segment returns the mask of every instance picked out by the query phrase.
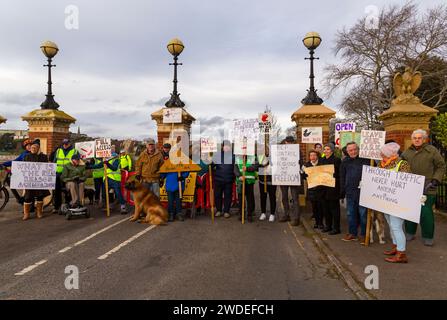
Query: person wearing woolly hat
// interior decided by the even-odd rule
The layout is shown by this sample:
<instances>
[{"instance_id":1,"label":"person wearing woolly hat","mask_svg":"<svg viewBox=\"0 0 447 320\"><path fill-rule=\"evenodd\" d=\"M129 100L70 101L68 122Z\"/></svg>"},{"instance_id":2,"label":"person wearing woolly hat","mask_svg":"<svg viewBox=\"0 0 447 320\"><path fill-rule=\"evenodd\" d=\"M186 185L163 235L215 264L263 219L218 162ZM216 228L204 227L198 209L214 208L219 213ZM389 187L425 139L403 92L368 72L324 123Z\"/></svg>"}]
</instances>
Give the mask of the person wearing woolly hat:
<instances>
[{"instance_id":1,"label":"person wearing woolly hat","mask_svg":"<svg viewBox=\"0 0 447 320\"><path fill-rule=\"evenodd\" d=\"M384 214L389 225L391 237L392 237L393 245L391 249L384 252L385 255L390 256L384 260L391 263L407 263L408 261L405 251L406 249L406 239L403 227L404 225L404 219L394 216L388 214ZM407 161L400 159L398 153L400 149L400 145L394 142L390 142L380 148L382 159L379 163L379 167L385 169L397 172L410 172L410 167Z\"/></svg>"}]
</instances>

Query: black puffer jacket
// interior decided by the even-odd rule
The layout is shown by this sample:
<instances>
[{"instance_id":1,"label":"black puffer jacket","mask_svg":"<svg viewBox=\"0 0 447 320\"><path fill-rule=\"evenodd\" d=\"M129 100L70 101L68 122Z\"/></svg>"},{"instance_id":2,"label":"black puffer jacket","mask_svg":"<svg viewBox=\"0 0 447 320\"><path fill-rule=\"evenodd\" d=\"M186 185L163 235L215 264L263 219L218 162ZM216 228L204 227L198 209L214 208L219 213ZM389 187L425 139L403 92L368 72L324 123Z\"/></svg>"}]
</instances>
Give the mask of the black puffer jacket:
<instances>
[{"instance_id":1,"label":"black puffer jacket","mask_svg":"<svg viewBox=\"0 0 447 320\"><path fill-rule=\"evenodd\" d=\"M344 198L345 195L358 201L360 194L359 183L362 177L363 165L370 165L370 160L358 157L354 158L347 157L341 162L340 171L340 198Z\"/></svg>"},{"instance_id":2,"label":"black puffer jacket","mask_svg":"<svg viewBox=\"0 0 447 320\"><path fill-rule=\"evenodd\" d=\"M235 159L231 152L223 153L222 151L220 161L214 161L212 165L213 171L213 176L216 183L230 183L234 182L235 177L234 172L234 167Z\"/></svg>"}]
</instances>

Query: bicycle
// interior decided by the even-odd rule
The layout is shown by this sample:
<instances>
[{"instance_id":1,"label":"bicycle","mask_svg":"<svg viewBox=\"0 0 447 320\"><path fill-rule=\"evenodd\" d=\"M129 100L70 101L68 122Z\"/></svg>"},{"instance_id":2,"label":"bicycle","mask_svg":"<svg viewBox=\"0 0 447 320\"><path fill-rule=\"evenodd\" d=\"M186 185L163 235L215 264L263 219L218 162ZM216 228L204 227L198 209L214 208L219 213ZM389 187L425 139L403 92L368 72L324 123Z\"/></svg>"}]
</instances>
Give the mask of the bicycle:
<instances>
[{"instance_id":1,"label":"bicycle","mask_svg":"<svg viewBox=\"0 0 447 320\"><path fill-rule=\"evenodd\" d=\"M6 170L1 170L0 168L0 211L2 211L8 202L10 196L8 191L4 184L7 174L5 175ZM5 176L4 178L2 177Z\"/></svg>"}]
</instances>

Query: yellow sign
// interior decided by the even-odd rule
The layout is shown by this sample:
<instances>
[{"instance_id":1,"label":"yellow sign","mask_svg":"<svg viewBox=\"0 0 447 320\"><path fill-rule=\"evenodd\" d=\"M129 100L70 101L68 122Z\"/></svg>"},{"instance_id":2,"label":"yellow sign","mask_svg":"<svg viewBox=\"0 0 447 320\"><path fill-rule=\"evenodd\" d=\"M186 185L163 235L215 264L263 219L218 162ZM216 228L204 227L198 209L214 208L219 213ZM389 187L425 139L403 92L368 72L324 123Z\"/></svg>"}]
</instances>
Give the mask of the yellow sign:
<instances>
[{"instance_id":1,"label":"yellow sign","mask_svg":"<svg viewBox=\"0 0 447 320\"><path fill-rule=\"evenodd\" d=\"M170 158L164 161L164 163L160 168L159 172L161 173L182 172L196 172L201 171L201 167L195 163L185 155L182 153L178 156L174 158L171 158L174 156L172 152L170 154Z\"/></svg>"},{"instance_id":2,"label":"yellow sign","mask_svg":"<svg viewBox=\"0 0 447 320\"><path fill-rule=\"evenodd\" d=\"M196 183L197 173L193 172L186 178L185 183L185 189L182 195L182 202L189 203L193 203L194 201L195 189ZM160 187L160 201L164 202L168 202L166 187L165 183L161 189Z\"/></svg>"},{"instance_id":3,"label":"yellow sign","mask_svg":"<svg viewBox=\"0 0 447 320\"><path fill-rule=\"evenodd\" d=\"M334 169L334 165L323 165L321 166L317 166L304 168L305 173L308 175L307 179L308 187L309 189L318 186L322 186L335 187Z\"/></svg>"}]
</instances>

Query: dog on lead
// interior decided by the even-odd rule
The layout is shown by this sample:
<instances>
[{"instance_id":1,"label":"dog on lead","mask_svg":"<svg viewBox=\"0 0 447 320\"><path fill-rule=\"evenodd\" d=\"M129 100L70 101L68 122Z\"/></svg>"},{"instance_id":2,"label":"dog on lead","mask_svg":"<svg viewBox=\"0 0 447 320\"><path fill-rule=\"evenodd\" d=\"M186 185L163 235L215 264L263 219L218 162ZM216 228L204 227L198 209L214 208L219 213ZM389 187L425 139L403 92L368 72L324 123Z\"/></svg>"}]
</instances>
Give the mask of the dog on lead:
<instances>
[{"instance_id":1,"label":"dog on lead","mask_svg":"<svg viewBox=\"0 0 447 320\"><path fill-rule=\"evenodd\" d=\"M373 237L374 233L374 229L376 231L379 241L380 244L385 244L385 218L383 213L374 210L370 210L372 211L372 222L370 232L370 243L374 242Z\"/></svg>"},{"instance_id":2,"label":"dog on lead","mask_svg":"<svg viewBox=\"0 0 447 320\"><path fill-rule=\"evenodd\" d=\"M167 210L163 207L158 197L154 193L143 186L142 182L135 179L129 179L125 186L126 189L132 192L135 207L135 211L130 221L137 221L154 225L163 225L167 223L168 219L168 214ZM144 218L140 219L140 214L144 214Z\"/></svg>"}]
</instances>

